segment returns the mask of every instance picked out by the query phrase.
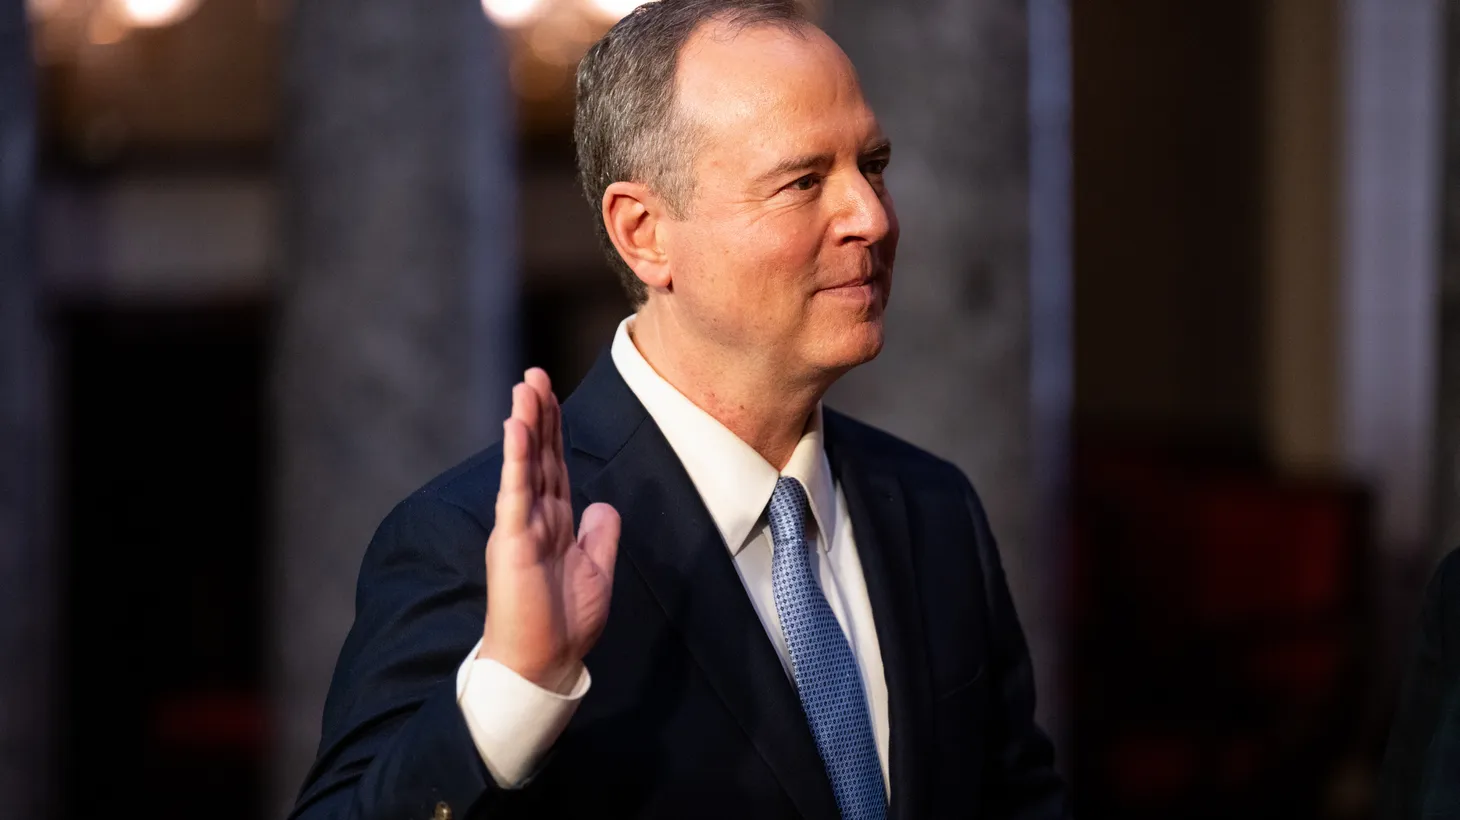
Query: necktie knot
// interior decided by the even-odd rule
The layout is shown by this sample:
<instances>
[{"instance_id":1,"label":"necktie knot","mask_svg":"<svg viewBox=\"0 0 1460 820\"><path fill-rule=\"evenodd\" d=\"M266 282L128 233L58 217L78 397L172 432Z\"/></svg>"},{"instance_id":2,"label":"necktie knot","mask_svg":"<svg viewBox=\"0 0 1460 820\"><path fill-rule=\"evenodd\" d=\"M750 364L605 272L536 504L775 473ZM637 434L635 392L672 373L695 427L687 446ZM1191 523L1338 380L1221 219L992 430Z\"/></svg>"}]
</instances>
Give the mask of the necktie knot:
<instances>
[{"instance_id":1,"label":"necktie knot","mask_svg":"<svg viewBox=\"0 0 1460 820\"><path fill-rule=\"evenodd\" d=\"M805 521L809 506L808 496L800 481L792 477L784 476L777 481L768 510L769 521L775 550L780 551L783 547L792 546L805 549Z\"/></svg>"}]
</instances>

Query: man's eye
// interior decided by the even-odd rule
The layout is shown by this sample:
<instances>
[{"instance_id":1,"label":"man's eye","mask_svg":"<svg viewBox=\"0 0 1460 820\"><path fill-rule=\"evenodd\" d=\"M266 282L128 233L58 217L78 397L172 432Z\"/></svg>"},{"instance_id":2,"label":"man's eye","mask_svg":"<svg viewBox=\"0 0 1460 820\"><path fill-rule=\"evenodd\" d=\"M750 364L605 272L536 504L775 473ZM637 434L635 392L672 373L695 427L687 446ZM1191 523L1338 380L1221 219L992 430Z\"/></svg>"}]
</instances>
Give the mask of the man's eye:
<instances>
[{"instance_id":1,"label":"man's eye","mask_svg":"<svg viewBox=\"0 0 1460 820\"><path fill-rule=\"evenodd\" d=\"M788 187L794 190L801 191L808 191L814 188L819 182L819 177L815 174L808 174L791 182Z\"/></svg>"},{"instance_id":2,"label":"man's eye","mask_svg":"<svg viewBox=\"0 0 1460 820\"><path fill-rule=\"evenodd\" d=\"M884 173L889 161L886 159L876 159L863 163L862 168L864 173L871 175L880 175Z\"/></svg>"}]
</instances>

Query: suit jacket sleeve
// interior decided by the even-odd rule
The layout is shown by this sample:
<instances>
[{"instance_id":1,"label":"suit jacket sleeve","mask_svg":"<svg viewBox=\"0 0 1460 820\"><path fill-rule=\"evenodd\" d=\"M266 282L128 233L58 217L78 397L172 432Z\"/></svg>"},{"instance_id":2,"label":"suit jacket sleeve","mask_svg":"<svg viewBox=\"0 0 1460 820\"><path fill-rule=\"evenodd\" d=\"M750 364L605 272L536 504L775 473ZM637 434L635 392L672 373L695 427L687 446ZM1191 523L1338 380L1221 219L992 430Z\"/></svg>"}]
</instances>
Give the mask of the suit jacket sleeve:
<instances>
[{"instance_id":1,"label":"suit jacket sleeve","mask_svg":"<svg viewBox=\"0 0 1460 820\"><path fill-rule=\"evenodd\" d=\"M446 803L456 817L465 817L472 806L498 792L478 753L457 701L455 672L481 634L485 610L483 550L489 533L480 521L461 508L423 491L402 502L380 526L365 555L358 582L355 621L342 649L324 710L321 745L291 818L306 820L365 820L431 817L438 803Z\"/></svg>"},{"instance_id":2,"label":"suit jacket sleeve","mask_svg":"<svg viewBox=\"0 0 1460 820\"><path fill-rule=\"evenodd\" d=\"M989 665L991 706L984 778L984 817L1000 820L1047 820L1069 816L1065 786L1054 768L1054 750L1050 740L1034 721L1035 685L1028 647L1009 592L998 549L981 502L965 478L966 501L976 526L979 555L985 582L985 595L989 610Z\"/></svg>"},{"instance_id":3,"label":"suit jacket sleeve","mask_svg":"<svg viewBox=\"0 0 1460 820\"><path fill-rule=\"evenodd\" d=\"M1414 640L1399 704L1393 721L1381 775L1378 817L1384 820L1420 820L1428 789L1426 771L1434 734L1443 722L1445 703L1456 685L1454 649L1446 645L1447 618L1445 599L1456 595L1457 569L1460 551L1450 553L1436 570L1429 583L1421 612L1419 631Z\"/></svg>"}]
</instances>

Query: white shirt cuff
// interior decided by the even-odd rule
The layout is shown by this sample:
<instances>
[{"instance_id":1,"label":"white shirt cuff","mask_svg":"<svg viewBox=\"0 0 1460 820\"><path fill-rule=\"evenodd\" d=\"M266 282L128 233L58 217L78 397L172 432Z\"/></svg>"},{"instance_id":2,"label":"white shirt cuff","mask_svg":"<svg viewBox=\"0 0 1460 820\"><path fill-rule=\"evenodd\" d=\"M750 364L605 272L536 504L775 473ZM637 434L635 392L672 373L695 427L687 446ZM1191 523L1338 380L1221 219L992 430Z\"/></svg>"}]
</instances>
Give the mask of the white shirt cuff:
<instances>
[{"instance_id":1,"label":"white shirt cuff","mask_svg":"<svg viewBox=\"0 0 1460 820\"><path fill-rule=\"evenodd\" d=\"M535 685L496 660L477 658L480 646L479 640L459 668L456 679L457 699L477 750L499 788L517 788L526 784L566 726L592 683L585 667L569 694L562 695Z\"/></svg>"}]
</instances>

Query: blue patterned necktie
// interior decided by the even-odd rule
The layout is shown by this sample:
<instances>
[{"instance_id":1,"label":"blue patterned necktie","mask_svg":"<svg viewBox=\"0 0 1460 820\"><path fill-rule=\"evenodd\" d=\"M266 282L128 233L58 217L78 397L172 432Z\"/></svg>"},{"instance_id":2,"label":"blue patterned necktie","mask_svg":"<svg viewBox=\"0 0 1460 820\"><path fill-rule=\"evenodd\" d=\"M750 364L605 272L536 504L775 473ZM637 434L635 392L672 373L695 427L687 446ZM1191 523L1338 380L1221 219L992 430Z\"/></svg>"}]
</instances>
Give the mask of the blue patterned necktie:
<instances>
[{"instance_id":1,"label":"blue patterned necktie","mask_svg":"<svg viewBox=\"0 0 1460 820\"><path fill-rule=\"evenodd\" d=\"M768 509L774 545L772 573L774 599L782 630L791 656L793 672L802 706L833 788L841 816L847 820L882 820L887 812L884 785L867 703L861 684L857 663L848 641L812 572L805 535L808 498L799 480L782 476L777 483Z\"/></svg>"}]
</instances>

